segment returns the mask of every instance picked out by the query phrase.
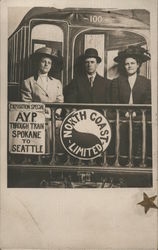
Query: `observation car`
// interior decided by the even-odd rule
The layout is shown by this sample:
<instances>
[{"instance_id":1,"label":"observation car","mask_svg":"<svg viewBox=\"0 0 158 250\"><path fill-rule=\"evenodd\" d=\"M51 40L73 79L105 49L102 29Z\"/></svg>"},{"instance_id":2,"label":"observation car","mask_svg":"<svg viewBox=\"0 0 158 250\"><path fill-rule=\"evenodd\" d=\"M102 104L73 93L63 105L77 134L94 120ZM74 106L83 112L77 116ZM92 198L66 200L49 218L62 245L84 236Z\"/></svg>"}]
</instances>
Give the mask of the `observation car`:
<instances>
[{"instance_id":1,"label":"observation car","mask_svg":"<svg viewBox=\"0 0 158 250\"><path fill-rule=\"evenodd\" d=\"M46 135L49 149L49 153L36 157L27 155L13 154L8 150L8 187L31 187L92 188L129 187L148 187L152 186L152 142L151 137L152 129L151 114L149 119L146 114L151 111L151 105L131 105L91 104L45 103L45 106L51 109L53 141L49 141L49 135ZM29 57L35 50L44 46L55 48L63 59L63 68L58 67L54 68L54 76L62 81L63 88L68 85L74 76L80 72L80 68L76 63L79 56L84 53L85 49L92 47L98 49L98 54L102 57L102 61L98 67L98 73L104 77L109 79L113 79L118 76L117 66L113 60L120 50L124 49L131 45L140 45L150 51L150 15L149 11L136 9L130 10L79 8L72 8L58 9L50 7L33 7L25 16L17 28L8 40L8 104L20 102L20 89L22 81L31 75L32 66ZM86 109L101 110L105 117L107 113L113 112L115 114L113 118L107 118L112 132L116 135L112 137L111 146L101 154L99 160L91 159L92 160L76 159L58 144L57 139L59 131L56 127L58 123L62 124L63 118L56 119L55 113L57 108L61 108L68 115L75 110ZM121 136L120 129L121 123L127 123L129 128L127 137L129 137L128 154L121 156L120 149ZM134 153L133 138L133 125L138 122L141 129L141 151L139 155ZM142 65L140 74L150 78L150 61ZM128 120L121 120L120 113L123 109L130 113ZM138 111L142 114L140 121L135 121L132 116L132 111Z\"/></svg>"}]
</instances>

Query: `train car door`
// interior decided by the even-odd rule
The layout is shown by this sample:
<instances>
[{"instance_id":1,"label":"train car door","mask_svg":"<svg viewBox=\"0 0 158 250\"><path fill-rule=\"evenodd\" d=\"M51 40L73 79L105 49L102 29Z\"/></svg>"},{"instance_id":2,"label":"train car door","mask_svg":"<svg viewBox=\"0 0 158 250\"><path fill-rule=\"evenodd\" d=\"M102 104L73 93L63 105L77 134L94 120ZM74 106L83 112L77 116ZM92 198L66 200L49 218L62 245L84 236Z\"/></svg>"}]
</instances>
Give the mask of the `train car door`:
<instances>
[{"instance_id":1,"label":"train car door","mask_svg":"<svg viewBox=\"0 0 158 250\"><path fill-rule=\"evenodd\" d=\"M43 24L38 24L32 28L31 35L31 53L35 52L38 49L42 47L50 47L56 50L59 57L63 58L62 57L64 53L64 33L62 29L57 25L53 24L47 24L41 23ZM63 83L63 74L61 70L62 69L62 65L61 64L59 65L53 65L53 76L58 79L60 79Z\"/></svg>"}]
</instances>

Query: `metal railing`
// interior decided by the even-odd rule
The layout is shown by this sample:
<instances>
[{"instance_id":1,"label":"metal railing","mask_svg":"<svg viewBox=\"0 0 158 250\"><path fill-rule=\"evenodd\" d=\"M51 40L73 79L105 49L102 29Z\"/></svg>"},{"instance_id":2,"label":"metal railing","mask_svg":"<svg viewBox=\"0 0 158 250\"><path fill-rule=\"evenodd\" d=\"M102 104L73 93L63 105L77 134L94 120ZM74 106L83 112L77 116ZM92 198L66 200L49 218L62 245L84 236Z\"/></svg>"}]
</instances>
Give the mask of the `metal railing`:
<instances>
[{"instance_id":1,"label":"metal railing","mask_svg":"<svg viewBox=\"0 0 158 250\"><path fill-rule=\"evenodd\" d=\"M115 168L120 166L119 157L121 157L120 152L120 148L121 136L124 136L120 132L120 127L124 124L129 126L129 145L125 145L129 148L129 154L125 157L129 159L127 167L133 167L133 159L134 157L132 153L134 145L133 144L133 131L134 125L139 126L140 124L140 131L142 134L141 148L142 148L140 157L141 159L140 167L149 167L146 163L147 160L151 159L151 155L147 155L147 142L146 138L147 134L147 125L148 127L148 133L150 133L147 137L151 137L151 105L103 105L99 104L95 105L91 104L46 104L46 108L47 107L51 108L52 120L52 131L53 135L52 158L50 165L56 165L56 155L61 153L56 151L56 125L55 127L56 122L55 113L56 113L56 109L60 108L64 109L65 113L65 117L73 111L86 108L96 109L102 113L108 120L110 124L115 126L115 130L116 134L115 139L115 154L113 155L107 154L106 151L103 155L103 166L108 166L107 157L117 157L114 164ZM68 159L67 164L68 162L70 166L70 156L68 155ZM88 164L93 165L93 160ZM82 162L78 162L77 165L78 165ZM152 145L149 146L152 147Z\"/></svg>"},{"instance_id":2,"label":"metal railing","mask_svg":"<svg viewBox=\"0 0 158 250\"><path fill-rule=\"evenodd\" d=\"M53 172L68 173L77 173L82 180L84 175L87 180L89 175L109 173L121 175L124 174L141 175L139 174L152 175L152 134L151 111L151 105L126 105L94 104L74 104L45 103L45 106L51 110L51 121L49 120L50 127L49 127L52 138L48 135L46 139L46 143L49 149L44 156L38 156L34 162L30 161L28 156L27 161L18 163L14 158L14 156L8 157L9 168L28 170L29 168L33 171L49 171L50 176L52 176ZM112 132L112 139L110 144L106 151L96 159L92 160L82 160L76 159L67 153L60 144L59 133L60 125L57 129L57 123L61 124L65 117L73 111L81 110L79 109L91 109L96 110L105 116L109 122ZM55 116L57 108L62 110L60 119Z\"/></svg>"}]
</instances>

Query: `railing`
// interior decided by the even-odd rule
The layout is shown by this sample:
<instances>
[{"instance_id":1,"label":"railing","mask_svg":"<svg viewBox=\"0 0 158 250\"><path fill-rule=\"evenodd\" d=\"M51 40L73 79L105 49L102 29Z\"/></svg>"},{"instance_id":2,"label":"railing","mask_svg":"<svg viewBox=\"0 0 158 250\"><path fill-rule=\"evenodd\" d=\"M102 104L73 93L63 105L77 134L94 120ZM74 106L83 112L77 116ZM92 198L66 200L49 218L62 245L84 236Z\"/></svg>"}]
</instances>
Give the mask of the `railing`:
<instances>
[{"instance_id":1,"label":"railing","mask_svg":"<svg viewBox=\"0 0 158 250\"><path fill-rule=\"evenodd\" d=\"M75 183L75 178L82 183L93 181L97 183L95 176L99 176L102 180L100 185L102 186L107 176L108 176L108 184L112 186L113 181L111 180L116 174L120 179L123 176L141 176L145 179L147 175L147 179L143 185L147 186L151 186L152 172L152 135L151 112L151 105L127 105L77 104L53 104L45 103L46 107L51 109L51 121L46 122L47 124L47 135L46 137L47 151L45 155L36 157L29 156L20 160L20 156L8 155L8 165L10 170L31 171L38 171L43 172L48 171L50 180L52 180L55 173L63 179L65 173L67 177L66 180L67 180L65 185L69 185L73 176ZM92 160L84 160L76 159L67 153L63 148L60 142L59 135L59 130L63 119L73 111L79 110L82 109L90 109L97 110L106 117L110 124L112 133L112 139L110 144L106 151L96 159ZM62 110L60 118L55 117L57 108ZM74 177L75 173L78 177ZM57 128L57 123L60 127Z\"/></svg>"}]
</instances>

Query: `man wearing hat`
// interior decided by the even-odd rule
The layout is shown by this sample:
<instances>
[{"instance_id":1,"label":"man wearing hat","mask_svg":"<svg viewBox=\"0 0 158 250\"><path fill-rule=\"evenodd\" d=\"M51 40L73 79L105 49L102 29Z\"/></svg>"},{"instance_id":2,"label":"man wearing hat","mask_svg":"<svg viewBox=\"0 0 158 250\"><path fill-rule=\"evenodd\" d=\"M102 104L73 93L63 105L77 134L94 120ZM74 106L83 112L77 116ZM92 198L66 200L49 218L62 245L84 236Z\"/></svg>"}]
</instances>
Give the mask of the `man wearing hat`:
<instances>
[{"instance_id":1,"label":"man wearing hat","mask_svg":"<svg viewBox=\"0 0 158 250\"><path fill-rule=\"evenodd\" d=\"M65 102L78 103L108 103L109 95L109 81L101 76L97 73L97 67L101 60L96 49L92 48L88 48L85 52L83 57L84 61L84 71L82 75L81 74L75 77L67 87L66 87L64 92Z\"/></svg>"}]
</instances>

